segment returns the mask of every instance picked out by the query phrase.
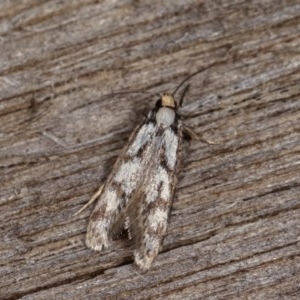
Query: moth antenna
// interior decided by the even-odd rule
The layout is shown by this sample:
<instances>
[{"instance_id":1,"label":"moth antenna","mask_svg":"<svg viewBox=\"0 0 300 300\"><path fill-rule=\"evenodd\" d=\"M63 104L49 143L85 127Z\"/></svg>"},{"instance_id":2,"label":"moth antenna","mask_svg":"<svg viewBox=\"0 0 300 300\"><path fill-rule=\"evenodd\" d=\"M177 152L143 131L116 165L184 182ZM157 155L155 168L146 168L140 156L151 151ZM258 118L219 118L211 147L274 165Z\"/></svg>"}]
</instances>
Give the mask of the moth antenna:
<instances>
[{"instance_id":1,"label":"moth antenna","mask_svg":"<svg viewBox=\"0 0 300 300\"><path fill-rule=\"evenodd\" d=\"M181 107L184 99L185 95L187 92L190 86L189 83L185 88L180 98L179 103L179 107Z\"/></svg>"},{"instance_id":2,"label":"moth antenna","mask_svg":"<svg viewBox=\"0 0 300 300\"><path fill-rule=\"evenodd\" d=\"M108 95L115 96L113 95L126 94L146 94L154 96L158 96L160 99L161 95L157 93L156 93L137 91L121 91L117 92L114 92Z\"/></svg>"},{"instance_id":3,"label":"moth antenna","mask_svg":"<svg viewBox=\"0 0 300 300\"><path fill-rule=\"evenodd\" d=\"M172 93L171 95L174 97L176 92L179 90L182 85L196 75L205 71L213 66L217 64L217 62L215 62L211 64L210 65L199 70L193 73L188 76L183 80L181 82L175 89Z\"/></svg>"}]
</instances>

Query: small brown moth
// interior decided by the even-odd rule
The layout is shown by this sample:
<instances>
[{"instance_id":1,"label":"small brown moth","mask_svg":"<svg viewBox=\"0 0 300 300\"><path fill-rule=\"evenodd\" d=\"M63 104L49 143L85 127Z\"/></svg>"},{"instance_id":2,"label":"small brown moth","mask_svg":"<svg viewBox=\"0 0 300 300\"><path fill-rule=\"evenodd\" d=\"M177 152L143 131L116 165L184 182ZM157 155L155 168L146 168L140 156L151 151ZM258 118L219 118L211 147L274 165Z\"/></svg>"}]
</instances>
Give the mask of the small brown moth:
<instances>
[{"instance_id":1,"label":"small brown moth","mask_svg":"<svg viewBox=\"0 0 300 300\"><path fill-rule=\"evenodd\" d=\"M135 129L123 151L115 163L112 170L105 183L92 198L89 203L100 197L91 215L87 231L86 243L89 248L100 251L104 248L108 247L112 236L121 226L128 230L129 237L133 237L135 242L134 259L137 266L143 271L147 271L160 250L167 228L168 218L175 190L181 157L181 146L183 138L183 130L186 129L189 134L191 133L182 123L178 109L181 105L186 89L182 96L178 106L174 98L174 93L191 77L207 69L208 67L192 74L182 81L172 94L162 94L154 107L148 114L144 121Z\"/></svg>"}]
</instances>

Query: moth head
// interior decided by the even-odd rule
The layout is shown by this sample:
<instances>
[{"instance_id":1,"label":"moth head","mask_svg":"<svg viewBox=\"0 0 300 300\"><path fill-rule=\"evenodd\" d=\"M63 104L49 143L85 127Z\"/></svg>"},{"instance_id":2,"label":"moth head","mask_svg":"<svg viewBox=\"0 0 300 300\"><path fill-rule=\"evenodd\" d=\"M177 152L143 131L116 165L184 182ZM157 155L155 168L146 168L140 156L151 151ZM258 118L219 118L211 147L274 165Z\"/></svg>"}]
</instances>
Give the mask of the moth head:
<instances>
[{"instance_id":1,"label":"moth head","mask_svg":"<svg viewBox=\"0 0 300 300\"><path fill-rule=\"evenodd\" d=\"M161 96L161 98L156 102L156 106L157 108L166 107L173 109L175 109L177 108L177 104L172 95L167 93L163 93Z\"/></svg>"},{"instance_id":2,"label":"moth head","mask_svg":"<svg viewBox=\"0 0 300 300\"><path fill-rule=\"evenodd\" d=\"M174 98L171 94L170 94L165 93L161 95L161 99L157 101L156 105L157 111L155 117L158 125L163 127L164 128L168 127L172 125L176 119L176 114L177 104Z\"/></svg>"}]
</instances>

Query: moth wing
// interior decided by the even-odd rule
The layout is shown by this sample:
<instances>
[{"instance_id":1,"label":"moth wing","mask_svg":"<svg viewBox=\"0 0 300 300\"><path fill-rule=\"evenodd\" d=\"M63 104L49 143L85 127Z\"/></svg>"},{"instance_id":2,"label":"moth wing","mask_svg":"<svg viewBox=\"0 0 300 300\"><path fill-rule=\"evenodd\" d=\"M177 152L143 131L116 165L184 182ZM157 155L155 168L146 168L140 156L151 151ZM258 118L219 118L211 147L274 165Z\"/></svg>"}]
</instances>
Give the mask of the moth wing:
<instances>
[{"instance_id":1,"label":"moth wing","mask_svg":"<svg viewBox=\"0 0 300 300\"><path fill-rule=\"evenodd\" d=\"M164 237L166 233L169 214L173 199L177 180L177 171L179 164L181 153L182 125L179 119L176 128L170 127L166 128L163 133L160 140L157 141L157 153L153 153L153 158L158 156L157 163L151 168L149 168L150 172L147 176L147 182L141 188L139 195L135 201L139 201L140 205L137 205L138 209L138 218L133 219L137 222L132 225L136 238L136 249L134 253L135 262L140 269L144 271L148 270L159 251ZM137 214L137 212L132 212L132 214Z\"/></svg>"},{"instance_id":2,"label":"moth wing","mask_svg":"<svg viewBox=\"0 0 300 300\"><path fill-rule=\"evenodd\" d=\"M123 151L115 163L113 168L105 183L103 190L95 207L91 215L87 231L86 242L87 246L94 250L101 250L109 245L110 238L114 229L120 221L124 220L124 212L143 175L143 171L148 163L150 158L147 154L153 138L157 130L156 125L150 121L154 114L151 111L145 121L135 129ZM146 153L146 155L141 154Z\"/></svg>"}]
</instances>

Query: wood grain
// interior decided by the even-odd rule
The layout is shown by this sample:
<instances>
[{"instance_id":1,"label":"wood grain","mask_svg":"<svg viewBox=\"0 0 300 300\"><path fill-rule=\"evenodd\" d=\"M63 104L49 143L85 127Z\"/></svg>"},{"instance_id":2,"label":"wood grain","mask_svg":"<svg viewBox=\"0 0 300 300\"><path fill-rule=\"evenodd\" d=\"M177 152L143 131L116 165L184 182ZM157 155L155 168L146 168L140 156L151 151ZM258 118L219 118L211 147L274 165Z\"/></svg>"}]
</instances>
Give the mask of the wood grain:
<instances>
[{"instance_id":1,"label":"wood grain","mask_svg":"<svg viewBox=\"0 0 300 300\"><path fill-rule=\"evenodd\" d=\"M71 1L5 0L0 2L0 216L0 299L300 299L300 201L300 99L300 39L299 35L300 2L296 0L228 1L192 0L158 1ZM155 93L173 90L188 74L211 65L209 69L189 80L190 88L184 103L184 110L189 113L185 122L206 140L215 141L214 146L192 140L185 144L185 157L168 230L162 251L147 274L139 274L133 265L132 246L123 239L114 241L110 248L100 254L87 249L84 242L88 219L92 206L77 216L72 216L91 196L103 182L131 132L155 102L155 97L135 94L105 97L113 91L146 91Z\"/></svg>"}]
</instances>

